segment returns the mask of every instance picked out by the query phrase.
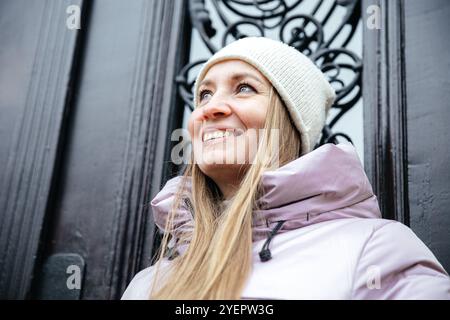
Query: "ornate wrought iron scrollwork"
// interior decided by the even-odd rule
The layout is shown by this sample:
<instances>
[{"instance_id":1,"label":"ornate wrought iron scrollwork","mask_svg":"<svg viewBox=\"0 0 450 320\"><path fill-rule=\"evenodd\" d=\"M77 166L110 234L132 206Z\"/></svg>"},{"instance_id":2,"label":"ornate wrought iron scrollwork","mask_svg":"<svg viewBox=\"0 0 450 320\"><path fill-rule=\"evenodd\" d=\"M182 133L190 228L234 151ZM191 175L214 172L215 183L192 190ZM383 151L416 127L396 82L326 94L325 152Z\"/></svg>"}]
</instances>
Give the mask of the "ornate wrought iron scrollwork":
<instances>
[{"instance_id":1,"label":"ornate wrought iron scrollwork","mask_svg":"<svg viewBox=\"0 0 450 320\"><path fill-rule=\"evenodd\" d=\"M193 26L198 32L209 51L213 54L220 49L212 41L219 38L222 47L232 41L249 36L266 36L267 32L279 28L278 39L292 46L309 57L324 73L336 91L337 97L332 108L340 110L323 129L321 140L316 147L328 142L337 143L336 137L340 136L353 143L349 136L343 133L333 133L332 128L340 118L358 102L362 94L361 82L362 76L362 62L359 56L346 48L353 36L360 20L360 0L313 0L315 4L309 12L294 13L301 4L312 1L303 0L209 0L225 28L222 34L218 34L204 0L189 0L189 8L190 16ZM189 108L193 111L193 89L195 77L189 79L189 75L194 75L193 70L203 64L206 60L192 61L182 69L176 80L179 92L183 100ZM330 25L330 17L339 10L343 13L339 23ZM254 27L255 33L245 32L243 26ZM325 12L322 18L318 18L319 9ZM327 8L326 3L331 4Z\"/></svg>"}]
</instances>

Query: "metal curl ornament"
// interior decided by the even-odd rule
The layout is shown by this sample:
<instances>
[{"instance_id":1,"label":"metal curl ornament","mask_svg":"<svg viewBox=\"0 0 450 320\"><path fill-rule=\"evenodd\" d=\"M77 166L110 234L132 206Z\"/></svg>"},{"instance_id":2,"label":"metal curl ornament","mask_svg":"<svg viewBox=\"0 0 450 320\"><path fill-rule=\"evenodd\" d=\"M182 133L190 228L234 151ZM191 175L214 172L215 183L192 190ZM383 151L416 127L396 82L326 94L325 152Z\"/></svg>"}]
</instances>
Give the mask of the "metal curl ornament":
<instances>
[{"instance_id":1,"label":"metal curl ornament","mask_svg":"<svg viewBox=\"0 0 450 320\"><path fill-rule=\"evenodd\" d=\"M212 21L210 13L205 4L205 0L189 0L189 12L193 27L198 31L202 40L212 55L219 50L213 43L213 39L218 38L223 48L229 42L249 36L266 36L269 30L280 28L278 34L279 40L293 47L309 57L324 73L336 91L336 100L332 107L340 111L323 130L321 143L336 142L338 137L342 137L351 142L350 137L343 133L332 133L332 129L338 120L360 100L362 93L362 62L360 57L346 48L350 41L354 37L356 29L361 20L361 0L339 0L333 1L331 6L325 8L325 0L312 0L312 9L308 12L295 12L301 4L309 0L294 0L290 3L286 0L208 0L218 15L218 20ZM188 75L199 65L205 63L205 59L189 63L181 70L175 81L180 95L187 106L193 111L193 89L194 81L189 81ZM333 26L329 25L331 16L338 10L343 13L340 22ZM212 23L223 23L224 31L219 35ZM253 35L244 30L244 26L254 27L256 31ZM322 13L319 20L318 12ZM347 73L352 76L346 78ZM346 35L341 36L345 30Z\"/></svg>"}]
</instances>

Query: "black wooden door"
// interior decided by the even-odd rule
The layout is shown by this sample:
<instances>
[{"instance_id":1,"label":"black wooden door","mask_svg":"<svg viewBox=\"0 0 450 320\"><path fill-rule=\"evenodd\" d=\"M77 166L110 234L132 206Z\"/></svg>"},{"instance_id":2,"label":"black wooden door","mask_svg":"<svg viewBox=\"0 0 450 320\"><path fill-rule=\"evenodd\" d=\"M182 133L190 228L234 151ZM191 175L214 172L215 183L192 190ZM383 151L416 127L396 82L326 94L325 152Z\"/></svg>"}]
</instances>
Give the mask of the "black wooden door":
<instances>
[{"instance_id":1,"label":"black wooden door","mask_svg":"<svg viewBox=\"0 0 450 320\"><path fill-rule=\"evenodd\" d=\"M106 299L119 297L135 272L150 264L153 244L154 228L148 203L159 189L170 169L166 162L172 128L180 126L181 120L174 83L175 76L185 61L190 30L185 1L111 0L82 1L64 0L1 0L0 4L1 136L0 155L1 187L0 195L1 221L1 255L0 285L1 298L61 298ZM66 11L71 4L79 6L81 13L81 29L68 29L65 23L70 16ZM68 278L79 274L81 278L79 286Z\"/></svg>"},{"instance_id":2,"label":"black wooden door","mask_svg":"<svg viewBox=\"0 0 450 320\"><path fill-rule=\"evenodd\" d=\"M398 220L411 227L425 244L430 248L447 271L450 271L450 216L449 212L450 190L450 140L447 133L450 128L450 72L450 37L446 36L450 29L450 2L445 0L424 1L420 0L368 0L363 2L363 8L374 6L380 8L381 20L380 29L364 29L364 85L366 170L379 198L382 212L385 217ZM369 18L364 8L365 19Z\"/></svg>"}]
</instances>

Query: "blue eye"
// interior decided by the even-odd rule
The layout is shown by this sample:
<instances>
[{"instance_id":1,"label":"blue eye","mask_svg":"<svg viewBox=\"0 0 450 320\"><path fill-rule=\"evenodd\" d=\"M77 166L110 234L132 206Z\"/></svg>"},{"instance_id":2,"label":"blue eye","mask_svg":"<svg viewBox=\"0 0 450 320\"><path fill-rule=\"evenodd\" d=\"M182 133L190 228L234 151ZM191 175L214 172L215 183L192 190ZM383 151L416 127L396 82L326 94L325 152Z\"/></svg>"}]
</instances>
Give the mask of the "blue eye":
<instances>
[{"instance_id":1,"label":"blue eye","mask_svg":"<svg viewBox=\"0 0 450 320\"><path fill-rule=\"evenodd\" d=\"M199 101L202 101L204 97L204 93L208 93L210 94L212 93L208 90L202 90L199 94Z\"/></svg>"},{"instance_id":2,"label":"blue eye","mask_svg":"<svg viewBox=\"0 0 450 320\"><path fill-rule=\"evenodd\" d=\"M253 91L254 91L253 87L251 86L247 83L243 83L239 84L238 88L238 92L251 92L249 91L241 91L242 88L248 88Z\"/></svg>"}]
</instances>

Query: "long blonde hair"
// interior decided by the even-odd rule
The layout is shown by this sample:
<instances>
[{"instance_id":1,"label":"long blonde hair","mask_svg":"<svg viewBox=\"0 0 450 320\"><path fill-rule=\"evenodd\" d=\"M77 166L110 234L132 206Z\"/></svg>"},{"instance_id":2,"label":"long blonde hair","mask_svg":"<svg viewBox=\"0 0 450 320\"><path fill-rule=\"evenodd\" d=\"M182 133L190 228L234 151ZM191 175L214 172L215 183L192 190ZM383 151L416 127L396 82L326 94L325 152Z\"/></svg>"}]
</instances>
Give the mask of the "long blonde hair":
<instances>
[{"instance_id":1,"label":"long blonde hair","mask_svg":"<svg viewBox=\"0 0 450 320\"><path fill-rule=\"evenodd\" d=\"M253 213L256 206L256 200L261 191L259 187L261 174L266 170L272 170L299 157L300 153L300 136L291 120L283 103L273 86L270 91L268 109L263 133L253 162L248 168L237 192L226 207L221 206L220 192L212 180L202 173L197 164L193 163L188 166L166 223L165 229L152 286L149 299L240 299L247 280L252 270L252 223L254 218ZM159 280L159 264L165 256L170 233L172 229L175 212L183 200L182 191L188 177L191 177L192 189L190 202L194 220L194 228L192 234L184 234L177 243L189 242L186 252L170 261L170 273L166 275L163 285L156 290L156 284ZM272 134L272 128L278 128L279 135Z\"/></svg>"}]
</instances>

